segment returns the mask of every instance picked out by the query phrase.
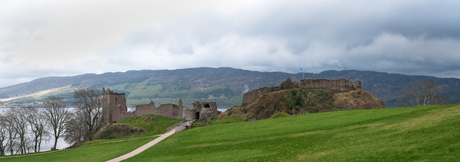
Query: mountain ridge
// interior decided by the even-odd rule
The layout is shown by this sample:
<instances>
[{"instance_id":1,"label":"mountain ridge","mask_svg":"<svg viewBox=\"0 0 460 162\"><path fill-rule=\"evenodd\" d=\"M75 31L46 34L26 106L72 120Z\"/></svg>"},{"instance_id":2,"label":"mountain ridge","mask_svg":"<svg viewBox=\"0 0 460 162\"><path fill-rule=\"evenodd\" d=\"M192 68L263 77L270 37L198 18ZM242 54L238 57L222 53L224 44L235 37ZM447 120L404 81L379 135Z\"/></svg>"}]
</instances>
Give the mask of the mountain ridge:
<instances>
[{"instance_id":1,"label":"mountain ridge","mask_svg":"<svg viewBox=\"0 0 460 162\"><path fill-rule=\"evenodd\" d=\"M71 85L70 89L60 91L54 93L62 96L71 102L73 97L71 89L79 87L109 88L118 92L125 92L127 95L128 104L145 104L152 100L156 103L176 103L179 98L183 98L185 103L197 101L212 100L217 101L219 106L224 106L228 107L240 104L242 97L246 87L251 90L267 86L276 86L287 78L290 78L295 81L302 79L303 74L307 78L312 78L335 79L344 78L353 81L357 79L362 80L362 89L370 92L375 96L380 99L389 107L396 107L395 101L398 97L401 88L405 85L414 82L418 82L430 79L438 83L449 103L456 103L460 102L460 79L452 78L439 78L430 76L394 74L382 72L351 70L329 70L318 73L299 73L295 74L282 72L262 72L225 67L217 68L199 67L195 68L168 70L132 70L124 72L109 72L101 74L83 74L74 76L60 77L47 77L36 79L32 81L2 88L0 88L0 98L5 98L21 96L40 91ZM45 96L35 96L2 103L7 104L39 102Z\"/></svg>"}]
</instances>

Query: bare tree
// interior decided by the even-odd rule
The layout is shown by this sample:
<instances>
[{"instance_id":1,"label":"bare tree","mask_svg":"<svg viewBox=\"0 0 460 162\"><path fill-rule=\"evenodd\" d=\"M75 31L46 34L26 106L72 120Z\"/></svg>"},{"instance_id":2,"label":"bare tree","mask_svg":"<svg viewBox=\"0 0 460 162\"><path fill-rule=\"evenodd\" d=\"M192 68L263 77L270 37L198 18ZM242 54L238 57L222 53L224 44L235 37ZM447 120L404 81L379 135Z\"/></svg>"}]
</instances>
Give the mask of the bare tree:
<instances>
[{"instance_id":1,"label":"bare tree","mask_svg":"<svg viewBox=\"0 0 460 162\"><path fill-rule=\"evenodd\" d=\"M5 155L5 150L7 146L7 140L6 142L7 138L6 137L8 133L7 130L6 126L7 126L5 122L5 118L4 116L0 114L0 156Z\"/></svg>"},{"instance_id":2,"label":"bare tree","mask_svg":"<svg viewBox=\"0 0 460 162\"><path fill-rule=\"evenodd\" d=\"M399 101L401 102L407 106L423 106L433 104L443 104L445 103L445 99L441 96L441 90L438 84L432 80L426 80L428 81L421 82L417 82L409 84L406 85L401 91L403 98L403 99Z\"/></svg>"},{"instance_id":3,"label":"bare tree","mask_svg":"<svg viewBox=\"0 0 460 162\"><path fill-rule=\"evenodd\" d=\"M25 108L11 108L13 109L8 110L7 115L9 119L9 126L12 126L17 135L18 139L19 137L18 153L23 154L27 153L27 141L28 139L26 135L29 124L27 121L26 110ZM12 148L12 145L9 145L10 149Z\"/></svg>"},{"instance_id":4,"label":"bare tree","mask_svg":"<svg viewBox=\"0 0 460 162\"><path fill-rule=\"evenodd\" d=\"M42 110L41 112L39 109L28 107L27 110L27 119L30 125L31 129L32 133L33 132L34 152L40 152L40 149L43 138L47 136L45 135L48 133L45 128L46 126L47 121L45 117L45 115Z\"/></svg>"},{"instance_id":5,"label":"bare tree","mask_svg":"<svg viewBox=\"0 0 460 162\"><path fill-rule=\"evenodd\" d=\"M81 122L83 122L84 121L82 112L78 111L76 112L75 112L67 122L65 131L64 136L65 141L74 145L85 141L85 124Z\"/></svg>"},{"instance_id":6,"label":"bare tree","mask_svg":"<svg viewBox=\"0 0 460 162\"><path fill-rule=\"evenodd\" d=\"M85 125L86 134L85 137L86 140L92 141L93 137L93 135L98 128L98 127L100 123L102 112L102 102L101 91L93 88L88 88L84 89L81 89L74 91L74 98L77 100L76 105L78 106L78 110Z\"/></svg>"},{"instance_id":7,"label":"bare tree","mask_svg":"<svg viewBox=\"0 0 460 162\"><path fill-rule=\"evenodd\" d=\"M44 110L44 115L47 120L52 128L54 137L54 144L52 148L52 151L56 149L58 139L61 137L64 131L66 122L69 119L70 115L69 111L65 108L67 106L63 103L64 99L58 96L53 95L46 98L44 102L45 107Z\"/></svg>"},{"instance_id":8,"label":"bare tree","mask_svg":"<svg viewBox=\"0 0 460 162\"><path fill-rule=\"evenodd\" d=\"M6 132L6 142L5 149L8 148L8 150L10 153L10 155L13 155L17 143L16 141L17 137L17 133L15 130L14 125L13 116L11 116L9 110L8 110L3 117L2 121Z\"/></svg>"}]
</instances>

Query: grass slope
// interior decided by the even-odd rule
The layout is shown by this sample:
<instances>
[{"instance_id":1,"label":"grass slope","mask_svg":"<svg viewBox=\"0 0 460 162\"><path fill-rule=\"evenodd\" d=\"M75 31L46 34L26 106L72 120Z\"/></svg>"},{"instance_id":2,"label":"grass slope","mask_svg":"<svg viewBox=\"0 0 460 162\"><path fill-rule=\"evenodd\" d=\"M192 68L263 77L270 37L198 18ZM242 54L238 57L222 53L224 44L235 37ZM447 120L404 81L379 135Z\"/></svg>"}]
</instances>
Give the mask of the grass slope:
<instances>
[{"instance_id":1,"label":"grass slope","mask_svg":"<svg viewBox=\"0 0 460 162\"><path fill-rule=\"evenodd\" d=\"M20 157L4 158L0 159L0 161L5 162L12 162L19 161L17 162L28 161L45 161L49 162L53 161L60 162L64 161L69 162L82 162L80 161L89 162L95 162L106 161L112 159L129 152L158 137L156 136L146 136L148 137L132 138L119 139L103 140L96 140L89 142L84 143L83 145L79 147L61 151L45 154L35 155Z\"/></svg>"},{"instance_id":2,"label":"grass slope","mask_svg":"<svg viewBox=\"0 0 460 162\"><path fill-rule=\"evenodd\" d=\"M146 115L139 117L130 118L124 119L115 124L128 124L133 127L138 127L147 130L147 133L144 135L147 136L159 134L163 134L167 128L175 124L180 122L182 120L177 120L168 118L163 116L150 114L151 115ZM153 117L156 117L156 120L152 120Z\"/></svg>"},{"instance_id":3,"label":"grass slope","mask_svg":"<svg viewBox=\"0 0 460 162\"><path fill-rule=\"evenodd\" d=\"M460 157L460 104L455 105L388 109L353 110L308 114L254 121L195 128L174 135L136 156L127 161L396 161L412 161L416 160L431 161L457 161Z\"/></svg>"}]
</instances>

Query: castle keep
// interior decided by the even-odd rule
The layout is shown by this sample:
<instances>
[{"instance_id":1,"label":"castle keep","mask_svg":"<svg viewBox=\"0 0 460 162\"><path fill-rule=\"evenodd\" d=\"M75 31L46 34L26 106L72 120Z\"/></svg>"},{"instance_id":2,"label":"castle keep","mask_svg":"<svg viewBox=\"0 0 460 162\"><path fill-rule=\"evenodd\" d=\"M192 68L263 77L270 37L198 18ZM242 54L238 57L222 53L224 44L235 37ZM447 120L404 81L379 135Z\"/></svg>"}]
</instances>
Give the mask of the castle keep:
<instances>
[{"instance_id":1,"label":"castle keep","mask_svg":"<svg viewBox=\"0 0 460 162\"><path fill-rule=\"evenodd\" d=\"M150 114L165 116L172 119L182 119L190 121L194 120L198 120L208 122L212 119L213 116L217 116L219 113L217 107L216 102L213 101L209 102L197 102L193 103L193 108L189 108L182 105L182 99L179 100L179 105L173 104L163 104L158 107L157 108L152 100L149 104L137 105L135 111L131 112L127 112L125 93L118 93L114 92L109 89L105 90L103 87L102 92L103 96L102 105L103 112L102 114L103 122L109 123L110 122L116 122L121 120L127 118L137 117Z\"/></svg>"}]
</instances>

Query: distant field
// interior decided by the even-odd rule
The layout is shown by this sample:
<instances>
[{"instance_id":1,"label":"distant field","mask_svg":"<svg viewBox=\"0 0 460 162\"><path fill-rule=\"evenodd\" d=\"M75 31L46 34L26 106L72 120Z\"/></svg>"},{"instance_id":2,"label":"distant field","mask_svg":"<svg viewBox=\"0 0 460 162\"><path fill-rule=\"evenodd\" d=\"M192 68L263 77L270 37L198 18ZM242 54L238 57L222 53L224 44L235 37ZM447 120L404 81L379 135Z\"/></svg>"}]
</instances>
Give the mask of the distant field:
<instances>
[{"instance_id":1,"label":"distant field","mask_svg":"<svg viewBox=\"0 0 460 162\"><path fill-rule=\"evenodd\" d=\"M416 161L458 161L460 157L460 104L455 105L384 109L360 110L353 110L301 115L247 122L235 123L194 128L174 135L127 161Z\"/></svg>"}]
</instances>

